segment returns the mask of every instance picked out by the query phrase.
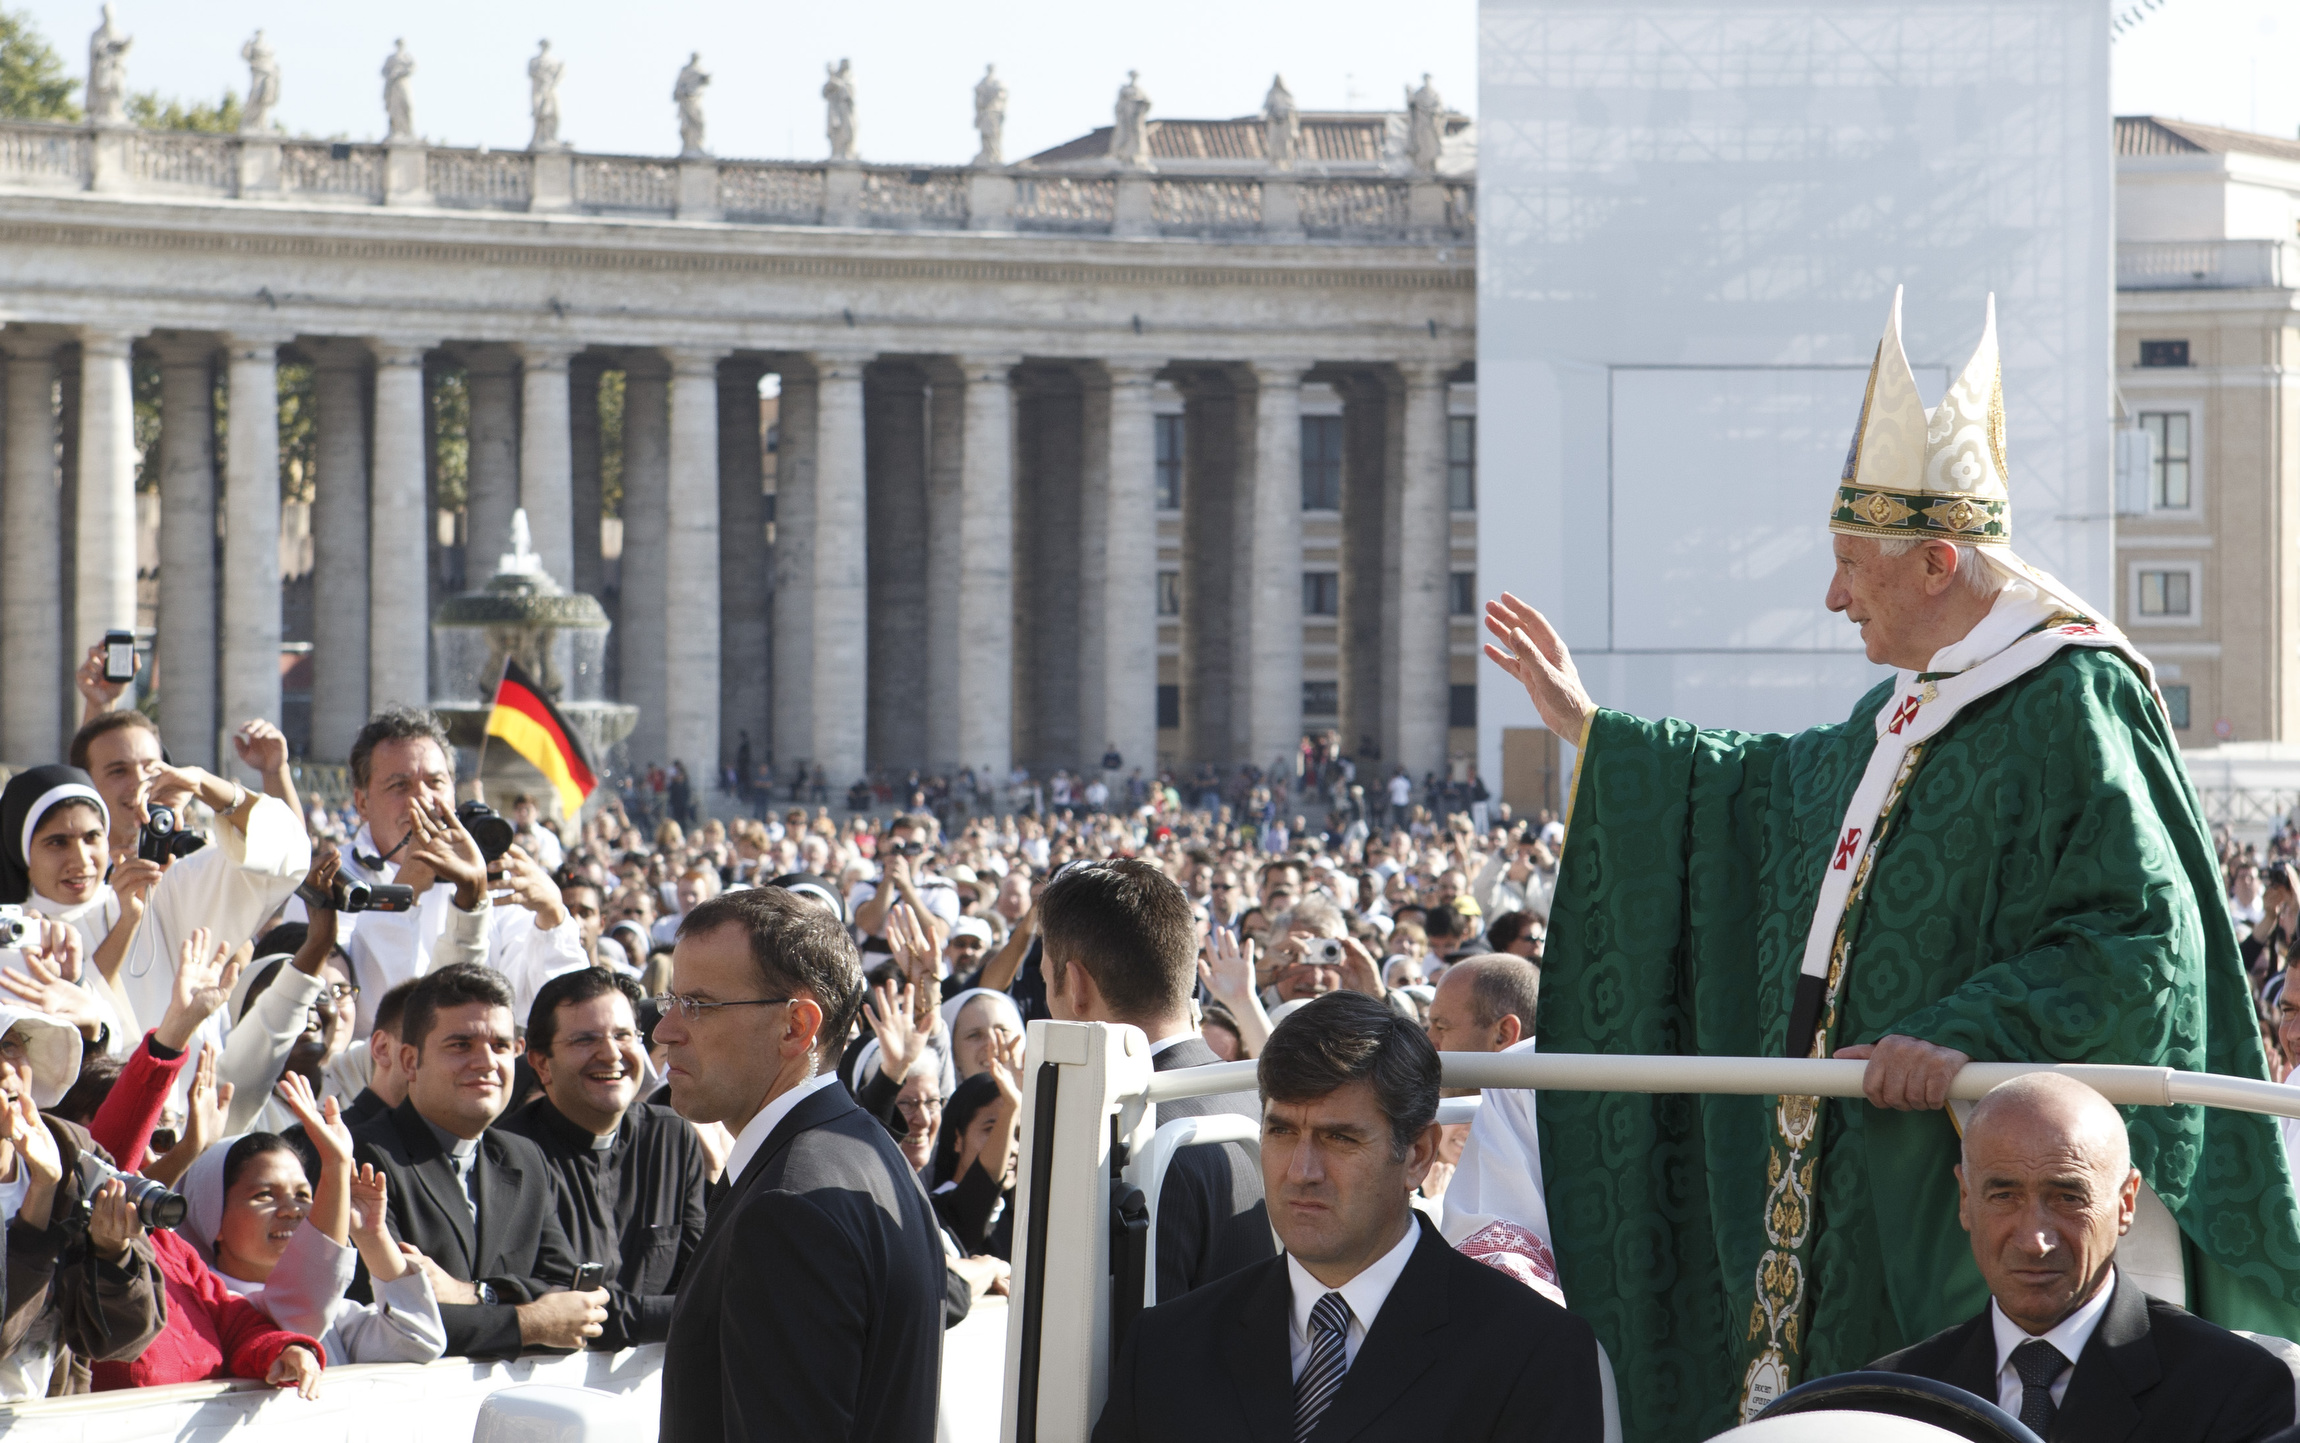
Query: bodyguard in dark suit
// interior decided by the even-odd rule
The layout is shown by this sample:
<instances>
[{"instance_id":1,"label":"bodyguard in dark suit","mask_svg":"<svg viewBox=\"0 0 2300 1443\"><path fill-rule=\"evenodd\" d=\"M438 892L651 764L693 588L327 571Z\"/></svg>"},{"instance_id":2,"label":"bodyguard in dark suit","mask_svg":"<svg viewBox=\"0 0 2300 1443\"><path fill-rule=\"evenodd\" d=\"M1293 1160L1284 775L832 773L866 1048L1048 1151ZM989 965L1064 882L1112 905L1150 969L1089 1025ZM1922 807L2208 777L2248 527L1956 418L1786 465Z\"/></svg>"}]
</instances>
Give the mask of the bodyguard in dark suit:
<instances>
[{"instance_id":1,"label":"bodyguard in dark suit","mask_svg":"<svg viewBox=\"0 0 2300 1443\"><path fill-rule=\"evenodd\" d=\"M401 1068L409 1077L408 1097L400 1105L353 1128L357 1160L377 1167L387 1178L392 1233L423 1252L447 1277L434 1276L450 1356L513 1357L526 1347L579 1348L598 1334L605 1319L605 1291L568 1292L577 1263L556 1216L550 1168L533 1142L489 1127L507 1105L516 1046L509 988L490 968L458 963L428 975L408 998L400 1047ZM368 1301L364 1271L355 1282L352 1296Z\"/></svg>"},{"instance_id":2,"label":"bodyguard in dark suit","mask_svg":"<svg viewBox=\"0 0 2300 1443\"><path fill-rule=\"evenodd\" d=\"M1993 1301L1981 1315L1872 1365L1950 1383L1997 1403L2051 1443L2108 1443L2128 1439L2159 1443L2250 1443L2287 1426L2294 1418L2294 1377L2275 1356L2246 1339L2147 1294L2112 1266L2117 1241L2131 1225L2141 1175L2131 1166L2123 1119L2099 1094L2065 1077L2043 1073L2004 1084L1985 1096L1965 1123L1959 1212Z\"/></svg>"},{"instance_id":3,"label":"bodyguard in dark suit","mask_svg":"<svg viewBox=\"0 0 2300 1443\"><path fill-rule=\"evenodd\" d=\"M1409 1203L1436 1154L1440 1064L1421 1029L1370 998L1342 991L1310 1002L1275 1029L1260 1060L1263 1184L1285 1253L1143 1312L1124 1344L1094 1437L1097 1443L1300 1439L1307 1443L1383 1443L1430 1439L1595 1443L1604 1431L1597 1345L1589 1326L1513 1278L1455 1253Z\"/></svg>"},{"instance_id":4,"label":"bodyguard in dark suit","mask_svg":"<svg viewBox=\"0 0 2300 1443\"><path fill-rule=\"evenodd\" d=\"M1128 860L1066 868L1049 884L1038 903L1049 1007L1057 1020L1126 1023L1142 1029L1151 1044L1153 1069L1162 1072L1221 1062L1192 1025L1189 1003L1198 978L1193 906L1181 888L1148 863ZM1164 1301L1275 1255L1255 1152L1242 1143L1182 1149L1169 1167L1158 1210L1156 1297ZM1157 1120L1228 1113L1258 1119L1260 1106L1250 1092L1162 1102Z\"/></svg>"},{"instance_id":5,"label":"bodyguard in dark suit","mask_svg":"<svg viewBox=\"0 0 2300 1443\"><path fill-rule=\"evenodd\" d=\"M737 1135L697 1253L674 1306L662 1383L661 1436L669 1443L748 1443L752 1440L877 1440L924 1443L936 1434L946 1265L932 1208L890 1135L840 1087L833 1065L862 1004L863 980L853 943L836 917L774 886L730 893L698 905L682 921L673 957L671 993L654 1036L665 1047L673 1108L692 1121L724 1121Z\"/></svg>"}]
</instances>

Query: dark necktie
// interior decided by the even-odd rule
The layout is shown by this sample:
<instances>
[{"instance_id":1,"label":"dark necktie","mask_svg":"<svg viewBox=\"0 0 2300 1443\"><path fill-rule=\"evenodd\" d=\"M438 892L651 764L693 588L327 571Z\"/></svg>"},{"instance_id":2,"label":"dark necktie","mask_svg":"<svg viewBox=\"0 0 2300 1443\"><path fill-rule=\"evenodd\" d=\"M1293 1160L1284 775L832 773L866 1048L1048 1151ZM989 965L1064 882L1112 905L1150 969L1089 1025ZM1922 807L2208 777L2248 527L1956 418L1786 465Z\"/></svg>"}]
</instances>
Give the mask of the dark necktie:
<instances>
[{"instance_id":1,"label":"dark necktie","mask_svg":"<svg viewBox=\"0 0 2300 1443\"><path fill-rule=\"evenodd\" d=\"M720 1176L710 1181L706 1188L706 1212L713 1211L731 1189L731 1182L723 1171Z\"/></svg>"},{"instance_id":2,"label":"dark necktie","mask_svg":"<svg viewBox=\"0 0 2300 1443\"><path fill-rule=\"evenodd\" d=\"M2044 1339L2032 1339L2013 1349L2010 1361L2023 1386L2019 1421L2041 1437L2048 1437L2057 1412L2051 1393L2052 1383L2068 1365L2068 1361L2058 1349Z\"/></svg>"},{"instance_id":3,"label":"dark necktie","mask_svg":"<svg viewBox=\"0 0 2300 1443\"><path fill-rule=\"evenodd\" d=\"M1347 1333L1352 1314L1341 1293L1329 1291L1314 1305L1309 1326L1311 1346L1309 1359L1296 1383L1295 1441L1301 1443L1310 1436L1342 1384L1348 1367L1346 1348Z\"/></svg>"}]
</instances>

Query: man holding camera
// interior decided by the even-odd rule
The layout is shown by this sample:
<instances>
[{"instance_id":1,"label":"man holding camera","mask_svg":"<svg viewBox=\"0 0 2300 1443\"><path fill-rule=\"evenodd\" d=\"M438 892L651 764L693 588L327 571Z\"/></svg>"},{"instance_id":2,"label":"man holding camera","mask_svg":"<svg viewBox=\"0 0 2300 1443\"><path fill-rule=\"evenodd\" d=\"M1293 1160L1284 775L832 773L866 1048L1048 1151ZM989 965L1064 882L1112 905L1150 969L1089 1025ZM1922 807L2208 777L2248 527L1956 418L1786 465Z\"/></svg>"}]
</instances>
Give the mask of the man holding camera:
<instances>
[{"instance_id":1,"label":"man holding camera","mask_svg":"<svg viewBox=\"0 0 2300 1443\"><path fill-rule=\"evenodd\" d=\"M195 928L206 927L215 939L237 947L287 898L311 866L311 845L285 779L288 751L285 737L266 721L249 721L233 738L243 760L287 794L258 793L200 768L167 764L156 724L137 710L99 710L91 696L89 717L72 740L68 760L88 773L107 810L113 867L110 880L120 911L114 925L131 928L123 964L117 964L115 986L134 1014L127 1046L165 1014L172 993L177 955ZM196 798L215 815L210 839L182 828L186 806ZM220 1040L220 1025L208 1040Z\"/></svg>"},{"instance_id":2,"label":"man holding camera","mask_svg":"<svg viewBox=\"0 0 2300 1443\"><path fill-rule=\"evenodd\" d=\"M354 805L363 822L338 873L345 885L369 888L365 911L339 906L339 935L352 960L361 998L360 1030L373 1028L372 1004L395 985L453 962L481 963L502 974L512 990L514 1015L525 1015L539 986L553 976L591 964L579 927L544 868L509 839L510 824L486 808L456 810L454 753L442 726L430 712L394 707L376 714L357 736L350 757ZM382 887L407 888L406 893L379 892Z\"/></svg>"}]
</instances>

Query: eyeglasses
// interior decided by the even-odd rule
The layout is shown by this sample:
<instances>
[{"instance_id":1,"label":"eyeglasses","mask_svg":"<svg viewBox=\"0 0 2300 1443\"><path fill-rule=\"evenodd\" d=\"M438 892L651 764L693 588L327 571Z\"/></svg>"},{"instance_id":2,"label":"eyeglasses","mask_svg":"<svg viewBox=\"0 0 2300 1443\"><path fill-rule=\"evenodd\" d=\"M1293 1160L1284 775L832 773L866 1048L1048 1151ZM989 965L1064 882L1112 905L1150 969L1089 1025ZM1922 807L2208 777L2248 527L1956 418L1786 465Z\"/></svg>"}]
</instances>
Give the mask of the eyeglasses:
<instances>
[{"instance_id":1,"label":"eyeglasses","mask_svg":"<svg viewBox=\"0 0 2300 1443\"><path fill-rule=\"evenodd\" d=\"M675 1009L683 1020L693 1022L704 1012L722 1008L755 1005L780 1005L796 1000L792 998L747 999L725 1001L707 1001L691 996L672 993L665 993L650 999L665 1016Z\"/></svg>"},{"instance_id":2,"label":"eyeglasses","mask_svg":"<svg viewBox=\"0 0 2300 1443\"><path fill-rule=\"evenodd\" d=\"M898 1101L897 1110L907 1117L925 1118L941 1114L944 1110L944 1103L937 1099Z\"/></svg>"},{"instance_id":3,"label":"eyeglasses","mask_svg":"<svg viewBox=\"0 0 2300 1443\"><path fill-rule=\"evenodd\" d=\"M360 989L356 984L330 984L323 987L316 996L316 1002L321 1005L334 1005L359 995Z\"/></svg>"}]
</instances>

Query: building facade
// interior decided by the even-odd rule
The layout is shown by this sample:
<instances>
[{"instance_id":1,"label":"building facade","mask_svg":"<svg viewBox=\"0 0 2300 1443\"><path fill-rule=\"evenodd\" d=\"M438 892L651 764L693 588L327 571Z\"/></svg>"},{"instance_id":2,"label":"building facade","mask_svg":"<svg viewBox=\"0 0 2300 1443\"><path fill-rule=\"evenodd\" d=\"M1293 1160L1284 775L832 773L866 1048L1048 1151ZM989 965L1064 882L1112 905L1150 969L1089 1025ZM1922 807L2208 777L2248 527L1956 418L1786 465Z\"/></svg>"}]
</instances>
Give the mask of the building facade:
<instances>
[{"instance_id":1,"label":"building facade","mask_svg":"<svg viewBox=\"0 0 2300 1443\"><path fill-rule=\"evenodd\" d=\"M1474 588L1474 198L1465 121L1448 119L1439 163L1406 153L1404 116L1302 115L1299 158L1274 165L1259 122L1150 122L1147 156L1114 160L1103 131L1030 162L951 168L460 150L9 122L0 125L0 347L6 355L0 642L18 679L0 703L0 758L26 764L61 753L71 664L107 629L136 623L141 579L157 709L178 758L230 760L222 729L281 709L283 668L310 692L309 755L338 762L371 708L434 695L428 617L445 586L484 580L523 507L546 570L569 586L613 598L618 698L641 708L627 763L730 764L742 739L783 774L819 765L837 790L868 770L1080 767L1114 744L1131 766L1270 765L1319 729L1421 775L1470 750L1476 660L1465 608ZM281 366L310 369L309 646L282 646ZM451 449L463 505L443 507Z\"/></svg>"}]
</instances>

